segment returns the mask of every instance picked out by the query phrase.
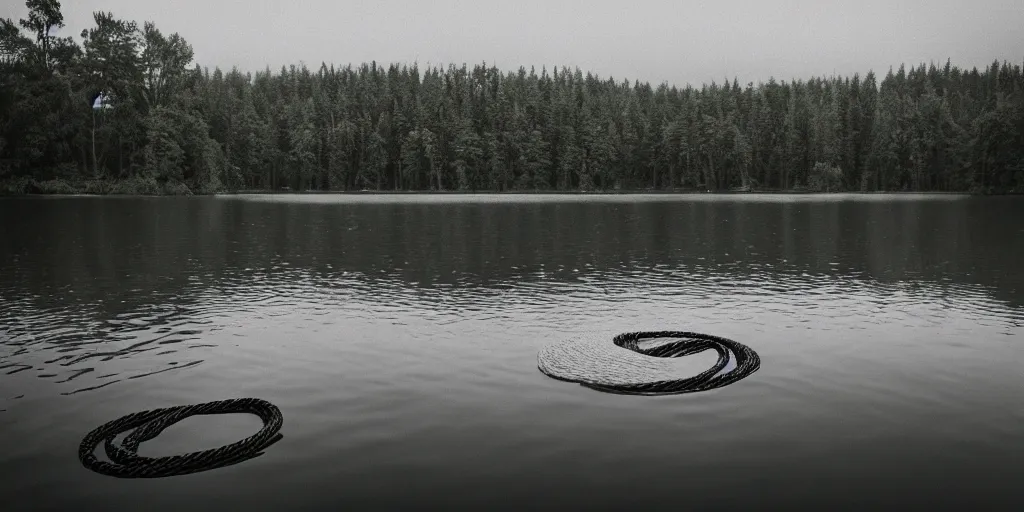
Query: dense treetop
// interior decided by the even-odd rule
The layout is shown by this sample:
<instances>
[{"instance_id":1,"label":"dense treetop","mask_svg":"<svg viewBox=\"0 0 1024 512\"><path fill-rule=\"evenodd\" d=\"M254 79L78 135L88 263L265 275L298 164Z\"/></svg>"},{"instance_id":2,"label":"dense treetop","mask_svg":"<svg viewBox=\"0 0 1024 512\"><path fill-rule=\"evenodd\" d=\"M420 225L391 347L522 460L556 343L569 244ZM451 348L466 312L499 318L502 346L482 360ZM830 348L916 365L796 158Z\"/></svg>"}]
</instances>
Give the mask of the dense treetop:
<instances>
[{"instance_id":1,"label":"dense treetop","mask_svg":"<svg viewBox=\"0 0 1024 512\"><path fill-rule=\"evenodd\" d=\"M28 0L25 19L0 21L0 182L7 191L193 193L246 189L339 190L438 190L785 189L872 191L931 190L985 192L1024 192L1024 76L1021 65L995 62L985 69L963 70L948 63L890 70L880 82L874 74L740 85L736 81L686 88L600 78L576 69L561 68L504 72L484 64L447 68L389 65L290 67L253 73L211 71L192 64L192 47L177 34L165 35L152 24L120 20L110 13L96 12L95 25L76 39L50 35L64 24L58 0Z\"/></svg>"}]
</instances>

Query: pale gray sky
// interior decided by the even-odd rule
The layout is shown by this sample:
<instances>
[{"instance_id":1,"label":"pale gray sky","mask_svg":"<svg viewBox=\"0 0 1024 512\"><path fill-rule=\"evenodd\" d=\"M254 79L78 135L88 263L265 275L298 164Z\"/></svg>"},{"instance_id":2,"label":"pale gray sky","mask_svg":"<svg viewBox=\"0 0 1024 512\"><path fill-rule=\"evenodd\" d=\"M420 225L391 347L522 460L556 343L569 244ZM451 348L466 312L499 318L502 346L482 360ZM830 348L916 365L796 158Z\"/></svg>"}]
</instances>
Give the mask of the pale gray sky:
<instances>
[{"instance_id":1,"label":"pale gray sky","mask_svg":"<svg viewBox=\"0 0 1024 512\"><path fill-rule=\"evenodd\" d=\"M92 11L111 11L118 17L138 21L153 20L164 33L178 32L193 45L197 62L204 66L253 70L302 62L315 69L323 62L341 64L375 61L429 64L492 63L507 71L521 66L576 66L603 76L682 85L737 78L742 82L865 72L871 69L882 75L892 66L950 59L957 65L983 67L996 59L1024 63L1024 0L869 0L847 1L807 0L726 1L654 0L586 1L574 0L167 0L63 0L67 33L76 35L92 24ZM17 19L25 15L23 0L9 0L0 5L0 16Z\"/></svg>"}]
</instances>

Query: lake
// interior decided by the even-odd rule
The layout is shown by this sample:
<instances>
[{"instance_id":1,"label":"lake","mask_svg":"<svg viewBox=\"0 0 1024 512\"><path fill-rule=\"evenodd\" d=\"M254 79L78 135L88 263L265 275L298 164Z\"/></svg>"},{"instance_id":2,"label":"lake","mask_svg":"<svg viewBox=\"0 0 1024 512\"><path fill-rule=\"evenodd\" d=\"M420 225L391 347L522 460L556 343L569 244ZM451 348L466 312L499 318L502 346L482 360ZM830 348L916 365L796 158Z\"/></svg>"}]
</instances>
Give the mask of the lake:
<instances>
[{"instance_id":1,"label":"lake","mask_svg":"<svg viewBox=\"0 0 1024 512\"><path fill-rule=\"evenodd\" d=\"M1024 468L1024 198L908 195L561 195L271 195L180 198L49 197L0 199L0 485L6 510L117 509L176 510L453 509L777 508L804 505L833 509L880 507L1021 509ZM283 438L260 457L226 468L171 478L128 480L95 474L78 463L77 448L84 435L104 422L145 409L247 396L268 399L284 412ZM537 370L537 354L543 347L582 333L605 337L633 330L689 330L729 337L758 351L762 368L744 380L709 392L661 397L619 396L548 378ZM154 456L211 448L250 436L261 424L253 415L191 417L144 445L139 454ZM682 372L698 373L715 362L713 352L677 360Z\"/></svg>"}]
</instances>

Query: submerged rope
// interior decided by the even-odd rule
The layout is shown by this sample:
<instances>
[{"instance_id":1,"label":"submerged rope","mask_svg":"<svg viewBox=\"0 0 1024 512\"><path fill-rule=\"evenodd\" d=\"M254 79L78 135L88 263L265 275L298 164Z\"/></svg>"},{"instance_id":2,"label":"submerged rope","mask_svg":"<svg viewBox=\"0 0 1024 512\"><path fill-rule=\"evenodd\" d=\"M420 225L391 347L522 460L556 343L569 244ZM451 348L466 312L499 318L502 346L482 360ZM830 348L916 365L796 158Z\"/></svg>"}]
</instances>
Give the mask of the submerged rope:
<instances>
[{"instance_id":1,"label":"submerged rope","mask_svg":"<svg viewBox=\"0 0 1024 512\"><path fill-rule=\"evenodd\" d=\"M150 478L171 476L199 472L235 464L261 455L263 450L281 438L279 432L283 424L283 416L278 408L265 400L254 398L243 398L217 401L193 405L168 407L130 414L102 425L85 436L79 448L79 459L85 467L102 474L124 478ZM228 414L233 413L249 413L260 417L264 424L260 431L245 439L219 448L172 456L155 458L139 456L137 451L141 443L156 437L166 428L190 416L212 414ZM99 460L93 452L102 441L105 445L105 451L111 462ZM119 446L114 441L118 435L130 431Z\"/></svg>"},{"instance_id":2,"label":"submerged rope","mask_svg":"<svg viewBox=\"0 0 1024 512\"><path fill-rule=\"evenodd\" d=\"M581 337L547 347L538 354L538 367L541 372L555 379L574 382L603 392L638 395L665 395L704 391L724 386L740 380L758 370L760 366L760 359L757 353L745 345L726 338L694 332L656 331L623 333L614 337L611 344L597 342L593 337ZM672 376L672 367L666 361L652 358L677 358L709 350L718 352L718 359L714 366L694 376L680 379ZM674 337L677 340L641 348L640 340ZM730 353L735 356L736 367L722 374L730 360Z\"/></svg>"}]
</instances>

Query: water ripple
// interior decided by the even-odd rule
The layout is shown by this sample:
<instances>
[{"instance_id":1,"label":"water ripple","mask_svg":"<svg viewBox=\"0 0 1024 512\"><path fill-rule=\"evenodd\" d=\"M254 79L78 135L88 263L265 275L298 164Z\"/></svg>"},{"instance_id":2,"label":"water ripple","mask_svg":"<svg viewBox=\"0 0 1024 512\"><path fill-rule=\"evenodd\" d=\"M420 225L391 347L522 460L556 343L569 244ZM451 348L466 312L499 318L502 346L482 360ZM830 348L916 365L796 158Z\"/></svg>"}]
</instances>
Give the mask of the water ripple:
<instances>
[{"instance_id":1,"label":"water ripple","mask_svg":"<svg viewBox=\"0 0 1024 512\"><path fill-rule=\"evenodd\" d=\"M515 320L526 328L564 328L581 315L586 318L609 318L627 311L676 311L679 315L658 319L658 325L668 326L700 321L708 326L727 321L790 328L801 326L826 331L863 329L871 325L969 331L971 326L993 327L1014 336L1024 324L1023 311L992 299L985 287L935 283L887 283L845 275L784 272L768 268L751 268L743 274L724 273L699 265L602 268L582 266L568 279L524 268L522 273L483 287L461 281L430 286L406 281L400 269L370 273L349 272L320 273L281 264L277 273L255 276L242 272L221 274L169 302L145 304L104 317L99 307L40 308L27 299L0 299L4 326L0 371L9 376L31 371L74 394L100 389L119 383L197 367L214 350L224 346L215 332L268 321L304 322L320 316L325 327L349 320L369 318L407 328L414 317L440 327Z\"/></svg>"}]
</instances>

